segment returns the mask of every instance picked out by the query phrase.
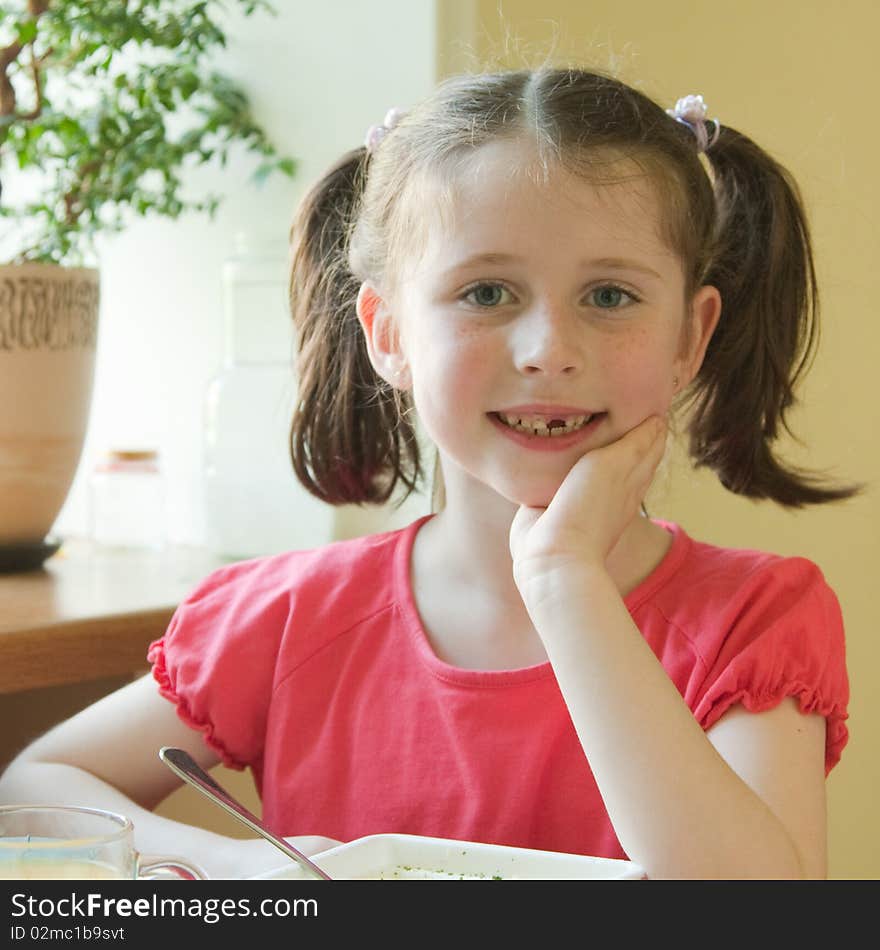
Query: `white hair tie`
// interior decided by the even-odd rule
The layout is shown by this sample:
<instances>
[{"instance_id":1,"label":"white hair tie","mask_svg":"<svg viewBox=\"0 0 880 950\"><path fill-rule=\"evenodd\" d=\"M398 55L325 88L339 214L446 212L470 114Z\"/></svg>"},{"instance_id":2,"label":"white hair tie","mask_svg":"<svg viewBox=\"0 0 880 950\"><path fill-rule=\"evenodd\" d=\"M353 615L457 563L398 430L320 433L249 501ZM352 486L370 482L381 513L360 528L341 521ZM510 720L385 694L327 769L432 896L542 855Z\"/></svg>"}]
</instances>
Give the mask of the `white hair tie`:
<instances>
[{"instance_id":1,"label":"white hair tie","mask_svg":"<svg viewBox=\"0 0 880 950\"><path fill-rule=\"evenodd\" d=\"M387 134L406 116L407 112L396 107L392 107L387 112L382 125L371 125L367 130L364 141L364 145L368 153L372 153L378 146Z\"/></svg>"},{"instance_id":2,"label":"white hair tie","mask_svg":"<svg viewBox=\"0 0 880 950\"><path fill-rule=\"evenodd\" d=\"M720 132L720 125L717 118L710 120L715 124L711 138L706 129L707 108L703 99L702 95L688 95L678 100L673 109L666 109L667 114L688 127L693 133L697 140L698 152L706 152L718 139Z\"/></svg>"}]
</instances>

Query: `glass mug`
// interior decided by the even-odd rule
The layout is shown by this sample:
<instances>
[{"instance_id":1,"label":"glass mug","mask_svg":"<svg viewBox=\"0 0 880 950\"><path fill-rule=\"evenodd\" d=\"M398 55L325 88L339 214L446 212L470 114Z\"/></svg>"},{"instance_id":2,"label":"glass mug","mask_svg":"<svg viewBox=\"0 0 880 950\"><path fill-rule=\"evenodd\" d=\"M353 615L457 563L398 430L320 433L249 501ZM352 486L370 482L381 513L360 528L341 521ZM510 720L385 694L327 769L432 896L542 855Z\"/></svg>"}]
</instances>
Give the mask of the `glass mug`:
<instances>
[{"instance_id":1,"label":"glass mug","mask_svg":"<svg viewBox=\"0 0 880 950\"><path fill-rule=\"evenodd\" d=\"M207 878L205 872L197 866L172 857L142 855L134 849L133 824L129 818L100 809L70 806L24 805L0 806L0 879L146 879L158 871L167 871L181 878L190 880Z\"/></svg>"}]
</instances>

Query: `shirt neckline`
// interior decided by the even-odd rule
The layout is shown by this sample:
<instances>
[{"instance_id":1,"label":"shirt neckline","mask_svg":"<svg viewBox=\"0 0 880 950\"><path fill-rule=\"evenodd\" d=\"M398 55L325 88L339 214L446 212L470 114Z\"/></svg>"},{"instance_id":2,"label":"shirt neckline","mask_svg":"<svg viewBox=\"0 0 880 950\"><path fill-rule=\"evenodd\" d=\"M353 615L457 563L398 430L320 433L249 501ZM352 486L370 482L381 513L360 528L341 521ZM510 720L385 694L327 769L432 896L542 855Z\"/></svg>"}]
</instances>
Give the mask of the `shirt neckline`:
<instances>
[{"instance_id":1,"label":"shirt neckline","mask_svg":"<svg viewBox=\"0 0 880 950\"><path fill-rule=\"evenodd\" d=\"M458 667L448 663L437 656L425 631L416 603L411 584L411 559L416 535L423 524L436 515L430 513L419 518L403 529L396 553L394 570L396 591L396 600L411 642L420 660L434 676L447 682L460 685L494 687L518 685L554 676L550 661L521 668L496 670L484 670ZM658 519L650 519L672 535L672 544L662 560L646 578L624 597L624 603L631 614L647 600L675 574L684 560L692 542L686 533L678 524Z\"/></svg>"}]
</instances>

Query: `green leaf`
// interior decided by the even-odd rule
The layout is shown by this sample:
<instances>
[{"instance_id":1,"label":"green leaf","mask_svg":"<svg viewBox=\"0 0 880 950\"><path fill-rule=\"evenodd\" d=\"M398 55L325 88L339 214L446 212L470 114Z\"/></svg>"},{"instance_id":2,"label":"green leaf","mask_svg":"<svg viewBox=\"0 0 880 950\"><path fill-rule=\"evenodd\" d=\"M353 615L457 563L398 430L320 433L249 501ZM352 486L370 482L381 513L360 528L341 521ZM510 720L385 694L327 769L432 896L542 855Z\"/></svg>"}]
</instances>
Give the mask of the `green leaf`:
<instances>
[{"instance_id":1,"label":"green leaf","mask_svg":"<svg viewBox=\"0 0 880 950\"><path fill-rule=\"evenodd\" d=\"M296 171L296 163L293 159L287 158L279 160L276 166L278 170L289 177L294 178Z\"/></svg>"},{"instance_id":2,"label":"green leaf","mask_svg":"<svg viewBox=\"0 0 880 950\"><path fill-rule=\"evenodd\" d=\"M262 185L271 173L273 169L272 165L268 163L265 163L261 165L253 172L251 180L258 185Z\"/></svg>"},{"instance_id":3,"label":"green leaf","mask_svg":"<svg viewBox=\"0 0 880 950\"><path fill-rule=\"evenodd\" d=\"M37 22L33 18L15 23L15 28L18 42L24 45L28 44L34 41L37 33Z\"/></svg>"},{"instance_id":4,"label":"green leaf","mask_svg":"<svg viewBox=\"0 0 880 950\"><path fill-rule=\"evenodd\" d=\"M140 0L55 0L42 15L14 22L12 35L32 46L41 64L42 108L36 118L0 117L0 154L7 180L22 171L43 173L39 198L0 207L0 213L14 232L23 234L19 258L63 262L80 261L97 235L124 227L128 215L154 214L174 218L187 211L214 214L222 198L185 196L181 172L192 165L217 160L226 168L231 147L240 146L259 157L251 181L262 184L271 174L295 175L296 160L279 155L269 136L254 120L247 94L235 80L217 71L213 65L226 40L218 20L232 0ZM35 107L28 59L13 62L6 73L15 88L21 112ZM234 0L247 16L274 11L270 4L256 0ZM123 49L125 70L118 69Z\"/></svg>"}]
</instances>

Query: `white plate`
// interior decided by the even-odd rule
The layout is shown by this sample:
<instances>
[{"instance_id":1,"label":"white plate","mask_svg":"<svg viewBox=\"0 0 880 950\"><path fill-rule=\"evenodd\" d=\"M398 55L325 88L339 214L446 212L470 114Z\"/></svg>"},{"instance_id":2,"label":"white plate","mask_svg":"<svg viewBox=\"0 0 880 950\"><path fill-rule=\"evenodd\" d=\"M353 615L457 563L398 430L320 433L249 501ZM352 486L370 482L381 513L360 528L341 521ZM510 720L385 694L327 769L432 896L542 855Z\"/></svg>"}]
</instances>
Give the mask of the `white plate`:
<instances>
[{"instance_id":1,"label":"white plate","mask_svg":"<svg viewBox=\"0 0 880 950\"><path fill-rule=\"evenodd\" d=\"M312 860L334 879L382 879L389 880L422 879L460 880L465 879L489 880L640 879L644 877L643 868L629 861L403 834L378 834L360 838L311 856ZM282 867L253 876L253 880L284 879L297 880L312 879L292 861Z\"/></svg>"}]
</instances>

